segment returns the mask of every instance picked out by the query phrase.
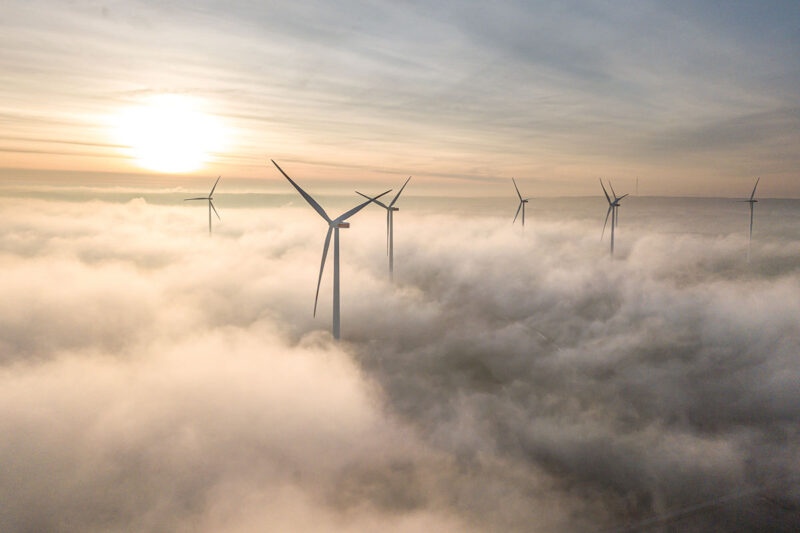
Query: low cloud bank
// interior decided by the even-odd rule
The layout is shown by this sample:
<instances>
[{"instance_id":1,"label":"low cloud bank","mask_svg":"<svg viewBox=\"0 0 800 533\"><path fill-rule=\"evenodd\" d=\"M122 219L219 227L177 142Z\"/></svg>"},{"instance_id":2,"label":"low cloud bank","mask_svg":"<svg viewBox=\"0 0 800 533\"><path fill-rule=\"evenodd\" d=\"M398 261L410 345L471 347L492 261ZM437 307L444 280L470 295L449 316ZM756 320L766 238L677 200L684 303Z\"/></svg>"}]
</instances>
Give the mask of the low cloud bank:
<instances>
[{"instance_id":1,"label":"low cloud bank","mask_svg":"<svg viewBox=\"0 0 800 533\"><path fill-rule=\"evenodd\" d=\"M331 263L325 270L317 318L310 316L325 225L307 208L228 209L212 240L205 235L203 210L151 205L140 199L124 204L4 199L5 226L0 230L0 332L0 422L7 436L0 442L2 531L582 531L613 530L659 518L678 521L681 530L794 531L798 526L798 423L800 412L800 243L783 235L754 245L751 264L745 263L743 235L687 235L620 229L618 259L611 260L594 227L576 219L533 221L524 235L505 220L431 215L396 218L396 285L388 282L382 214L365 210L342 235L343 340L338 346L329 339Z\"/></svg>"}]
</instances>

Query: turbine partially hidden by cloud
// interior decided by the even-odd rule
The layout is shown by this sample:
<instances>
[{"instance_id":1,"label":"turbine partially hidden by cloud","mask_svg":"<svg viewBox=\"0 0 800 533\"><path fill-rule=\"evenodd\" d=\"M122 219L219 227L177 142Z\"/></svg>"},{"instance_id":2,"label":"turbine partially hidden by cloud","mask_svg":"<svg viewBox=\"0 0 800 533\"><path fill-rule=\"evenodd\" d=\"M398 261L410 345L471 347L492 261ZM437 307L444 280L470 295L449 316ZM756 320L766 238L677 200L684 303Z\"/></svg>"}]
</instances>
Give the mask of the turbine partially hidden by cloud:
<instances>
[{"instance_id":1,"label":"turbine partially hidden by cloud","mask_svg":"<svg viewBox=\"0 0 800 533\"><path fill-rule=\"evenodd\" d=\"M529 202L530 198L524 198L522 197L513 177L512 182L515 188L515 190L519 198L519 205L512 223L515 223L521 211L522 215L521 222L523 229L525 225L525 208L527 203Z\"/></svg>"},{"instance_id":2,"label":"turbine partially hidden by cloud","mask_svg":"<svg viewBox=\"0 0 800 533\"><path fill-rule=\"evenodd\" d=\"M611 215L610 249L610 254L614 256L614 245L615 229L618 225L618 212L621 200L628 196L628 193L618 198L609 179L609 186L612 191L613 199L609 197L601 178L600 180L601 186L604 194L608 202L609 206L601 234L601 241L604 234L608 221L609 215Z\"/></svg>"},{"instance_id":3,"label":"turbine partially hidden by cloud","mask_svg":"<svg viewBox=\"0 0 800 533\"><path fill-rule=\"evenodd\" d=\"M141 199L126 203L50 201L0 197L5 222L0 231L0 332L0 465L0 531L249 531L528 532L618 531L637 524L673 524L682 531L797 531L800 383L800 241L789 233L771 233L754 242L754 259L748 266L741 257L744 234L637 232L634 223L611 268L607 251L597 243L595 220L542 218L521 242L503 217L461 217L415 213L400 236L405 264L393 285L386 277L385 255L374 250L384 235L381 213L364 211L364 223L350 230L341 274L349 280L342 313L349 327L339 344L326 332L329 317L307 313L318 256L318 225L304 206L269 209L232 208L221 238L210 240L185 232L193 217L178 205L155 206Z\"/></svg>"},{"instance_id":4,"label":"turbine partially hidden by cloud","mask_svg":"<svg viewBox=\"0 0 800 533\"><path fill-rule=\"evenodd\" d=\"M206 200L208 203L208 217L209 237L212 233L212 210L219 220L221 219L213 203L213 194L221 177L222 176L218 177L213 186L207 197L197 197L184 199L184 201L189 201Z\"/></svg>"},{"instance_id":5,"label":"turbine partially hidden by cloud","mask_svg":"<svg viewBox=\"0 0 800 533\"><path fill-rule=\"evenodd\" d=\"M356 193L370 200L377 205L385 209L387 214L386 223L386 235L387 253L390 277L392 280L394 277L394 233L393 229L394 213L400 209L394 206L411 178L410 175L404 183L398 192L387 205L380 201L374 198L357 191Z\"/></svg>"},{"instance_id":6,"label":"turbine partially hidden by cloud","mask_svg":"<svg viewBox=\"0 0 800 533\"><path fill-rule=\"evenodd\" d=\"M749 225L748 240L748 244L747 259L749 263L750 257L750 251L752 240L753 225L754 213L754 204L759 201L755 198L756 189L760 181L760 178L758 178L755 183L749 199L741 201L749 203L750 213Z\"/></svg>"}]
</instances>

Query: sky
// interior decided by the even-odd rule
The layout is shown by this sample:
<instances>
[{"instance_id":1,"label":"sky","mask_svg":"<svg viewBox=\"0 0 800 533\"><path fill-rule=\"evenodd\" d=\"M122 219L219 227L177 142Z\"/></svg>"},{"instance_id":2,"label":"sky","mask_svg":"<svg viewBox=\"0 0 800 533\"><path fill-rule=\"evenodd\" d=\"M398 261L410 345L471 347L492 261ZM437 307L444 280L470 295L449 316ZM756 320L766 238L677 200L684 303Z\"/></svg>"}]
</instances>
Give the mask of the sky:
<instances>
[{"instance_id":1,"label":"sky","mask_svg":"<svg viewBox=\"0 0 800 533\"><path fill-rule=\"evenodd\" d=\"M678 530L683 531L796 532L800 523L800 386L800 245L796 199L759 202L751 258L747 263L747 207L727 200L630 198L622 207L614 260L600 236L602 208L594 198L565 199L558 218L531 211L524 230L511 224L512 210L466 217L417 208L401 196L395 216L395 284L388 279L382 209L363 209L341 235L342 341L331 340L331 257L323 277L317 316L311 316L325 225L307 204L236 207L221 193L213 239L207 236L205 206L134 198L127 200L0 196L0 293L0 466L0 529L4 532L342 532L563 533ZM662 217L678 207L681 217Z\"/></svg>"},{"instance_id":2,"label":"sky","mask_svg":"<svg viewBox=\"0 0 800 533\"><path fill-rule=\"evenodd\" d=\"M796 2L599 2L336 2L257 2L29 1L3 0L0 21L0 180L17 183L82 184L172 183L185 177L247 179L266 188L285 190L279 173L265 164L272 157L305 184L343 190L352 181L394 184L414 174L417 193L492 196L506 194L510 176L527 183L541 196L597 195L597 177L613 178L630 190L638 177L643 193L654 195L746 197L756 177L762 178L761 193L768 197L800 197L800 7Z\"/></svg>"}]
</instances>

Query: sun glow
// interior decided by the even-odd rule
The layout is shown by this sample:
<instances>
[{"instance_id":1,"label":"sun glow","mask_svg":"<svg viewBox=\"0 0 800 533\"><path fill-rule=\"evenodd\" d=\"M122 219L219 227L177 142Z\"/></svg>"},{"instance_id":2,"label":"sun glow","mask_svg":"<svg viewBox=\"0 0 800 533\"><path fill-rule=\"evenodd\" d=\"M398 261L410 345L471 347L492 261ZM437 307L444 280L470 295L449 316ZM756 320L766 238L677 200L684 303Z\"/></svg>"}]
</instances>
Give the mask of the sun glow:
<instances>
[{"instance_id":1,"label":"sun glow","mask_svg":"<svg viewBox=\"0 0 800 533\"><path fill-rule=\"evenodd\" d=\"M222 128L217 119L201 111L200 104L197 100L180 95L160 95L151 98L139 106L126 109L114 119L114 127L119 143L126 147L126 152L133 157L140 166L155 171L167 173L188 172L199 168L210 159L211 153L220 151L223 147L224 136Z\"/></svg>"}]
</instances>

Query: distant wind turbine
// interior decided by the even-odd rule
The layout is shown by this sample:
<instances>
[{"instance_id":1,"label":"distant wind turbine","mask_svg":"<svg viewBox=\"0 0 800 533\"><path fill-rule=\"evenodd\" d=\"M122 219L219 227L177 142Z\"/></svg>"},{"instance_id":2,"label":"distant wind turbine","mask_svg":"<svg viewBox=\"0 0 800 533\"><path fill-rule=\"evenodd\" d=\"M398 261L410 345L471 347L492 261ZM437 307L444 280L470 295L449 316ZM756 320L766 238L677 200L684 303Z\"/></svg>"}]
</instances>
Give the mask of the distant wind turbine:
<instances>
[{"instance_id":1,"label":"distant wind turbine","mask_svg":"<svg viewBox=\"0 0 800 533\"><path fill-rule=\"evenodd\" d=\"M307 193L289 177L275 161L271 160L274 165L311 206L329 225L324 244L314 304L314 317L316 312L321 281L332 233L334 237L333 308L333 320L332 329L333 337L338 340L340 336L340 286L339 263L339 228L350 228L349 223L344 221L378 198L392 191L386 191L360 204L336 218L332 220L320 205Z\"/></svg>"},{"instance_id":2,"label":"distant wind turbine","mask_svg":"<svg viewBox=\"0 0 800 533\"><path fill-rule=\"evenodd\" d=\"M208 196L206 197L200 197L184 199L184 201L207 200L209 209L208 210L209 234L210 236L212 233L212 219L211 215L212 209L220 221L221 219L213 204L213 194L216 187L221 177L220 175L215 182Z\"/></svg>"},{"instance_id":3,"label":"distant wind turbine","mask_svg":"<svg viewBox=\"0 0 800 533\"><path fill-rule=\"evenodd\" d=\"M520 213L520 209L522 212L522 218L521 220L522 226L524 229L525 221L525 204L527 204L530 198L523 199L513 177L512 180L513 183L520 202L512 224L515 222Z\"/></svg>"},{"instance_id":4,"label":"distant wind turbine","mask_svg":"<svg viewBox=\"0 0 800 533\"><path fill-rule=\"evenodd\" d=\"M749 235L748 242L747 260L750 261L750 247L752 239L753 226L754 212L754 203L758 203L758 200L754 198L757 186L761 178L758 178L755 184L749 199L745 200L740 200L740 202L745 202L749 203L750 211Z\"/></svg>"},{"instance_id":5,"label":"distant wind turbine","mask_svg":"<svg viewBox=\"0 0 800 533\"><path fill-rule=\"evenodd\" d=\"M393 279L393 213L400 209L394 206L409 181L410 181L411 177L410 175L399 191L388 205L374 199L372 199L375 203L387 211L386 227L387 235L387 253L389 260L389 266L390 278ZM366 198L370 199L372 198L358 191L356 193Z\"/></svg>"},{"instance_id":6,"label":"distant wind turbine","mask_svg":"<svg viewBox=\"0 0 800 533\"><path fill-rule=\"evenodd\" d=\"M619 204L617 203L614 210L614 215L613 220L615 228L616 227L618 227L619 223ZM612 195L613 195L615 199L620 200L623 198L617 198L613 186L609 179L609 185L612 191ZM622 197L627 196L628 196L628 194L627 194Z\"/></svg>"},{"instance_id":7,"label":"distant wind turbine","mask_svg":"<svg viewBox=\"0 0 800 533\"><path fill-rule=\"evenodd\" d=\"M626 194L620 197L617 197L609 179L609 186L612 188L613 200L609 196L603 184L602 179L600 179L601 186L609 205L603 228L601 235L601 241L607 224L609 215L612 216L610 252L613 257L614 249L615 226L617 225L617 211L620 205L619 202L629 194Z\"/></svg>"}]
</instances>

